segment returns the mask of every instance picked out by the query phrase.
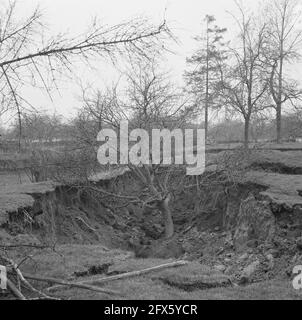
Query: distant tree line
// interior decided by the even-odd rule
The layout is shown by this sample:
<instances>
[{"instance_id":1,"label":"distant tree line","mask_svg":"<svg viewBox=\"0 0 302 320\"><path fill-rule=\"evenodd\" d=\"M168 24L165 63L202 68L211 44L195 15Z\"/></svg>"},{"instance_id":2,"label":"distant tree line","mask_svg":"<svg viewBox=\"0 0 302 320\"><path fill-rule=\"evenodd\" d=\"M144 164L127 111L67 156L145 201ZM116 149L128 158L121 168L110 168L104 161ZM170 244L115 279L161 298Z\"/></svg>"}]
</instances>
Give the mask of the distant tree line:
<instances>
[{"instance_id":1,"label":"distant tree line","mask_svg":"<svg viewBox=\"0 0 302 320\"><path fill-rule=\"evenodd\" d=\"M21 150L21 143L29 140L50 141L68 136L94 149L97 132L106 125L117 128L120 119L129 119L133 127L149 129L155 126L162 128L199 124L204 126L207 138L219 141L218 137L213 138L213 132L219 128L233 132L238 130L236 140L243 141L247 148L249 141L266 137L279 143L292 136L300 136L299 129L294 130L300 123L302 91L300 83L290 76L290 67L301 60L302 31L301 20L301 3L297 0L266 0L258 12L252 12L237 2L237 11L230 13L237 28L237 34L231 37L226 28L217 26L214 15L205 15L203 32L195 37L199 49L187 58L187 69L184 73L185 85L181 88L176 86L163 66L162 55L171 39L176 40L165 21L156 26L143 19L136 19L110 27L103 26L95 20L84 35L75 38L61 35L43 39L45 28L39 9L35 10L28 18L18 19L17 2L11 1L0 10L0 42L1 46L0 63L0 116L9 113L17 119L13 129L9 130L9 138L15 137ZM23 89L29 86L40 87L51 97L53 89L58 89L61 76L72 75L75 67L84 62L88 65L93 59L105 59L114 63L118 60L125 61L127 71L122 75L124 84L121 89L118 83L103 91L98 88L81 88L81 107L76 118L66 124L56 115L46 115L24 98Z\"/></svg>"},{"instance_id":2,"label":"distant tree line","mask_svg":"<svg viewBox=\"0 0 302 320\"><path fill-rule=\"evenodd\" d=\"M238 35L231 41L226 42L227 30L216 25L214 16L206 15L203 35L196 37L200 47L188 60L188 70L184 73L187 84L187 91L198 106L200 111L204 114L206 132L209 127L209 110L228 115L224 118L238 118L244 121L243 136L246 147L250 139L252 122L269 115L273 112L275 120L275 133L274 140L280 144L282 137L282 116L291 109L295 111L301 106L302 92L301 85L289 75L289 67L300 61L302 40L301 9L301 2L294 0L268 0L263 4L261 9L256 12L251 12L237 2L237 12L231 13L235 24L238 28Z\"/></svg>"}]
</instances>

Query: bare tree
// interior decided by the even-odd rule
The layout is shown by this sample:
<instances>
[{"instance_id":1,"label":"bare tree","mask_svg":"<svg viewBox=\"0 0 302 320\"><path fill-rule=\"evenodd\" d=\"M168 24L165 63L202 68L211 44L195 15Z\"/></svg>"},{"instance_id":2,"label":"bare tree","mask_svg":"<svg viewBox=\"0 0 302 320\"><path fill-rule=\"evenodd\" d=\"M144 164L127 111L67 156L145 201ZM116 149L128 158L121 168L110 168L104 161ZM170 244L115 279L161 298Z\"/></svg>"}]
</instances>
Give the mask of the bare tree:
<instances>
[{"instance_id":1,"label":"bare tree","mask_svg":"<svg viewBox=\"0 0 302 320\"><path fill-rule=\"evenodd\" d=\"M299 50L302 43L302 30L299 26L301 14L299 2L296 0L275 0L267 5L270 6L265 10L265 14L269 17L269 38L269 52L271 68L270 85L270 92L274 102L274 107L276 111L276 137L277 143L281 143L282 127L282 110L284 103L289 102L293 104L297 99L301 99L302 95L302 91L297 82L287 77L285 70L286 64L288 64L300 57Z\"/></svg>"},{"instance_id":2,"label":"bare tree","mask_svg":"<svg viewBox=\"0 0 302 320\"><path fill-rule=\"evenodd\" d=\"M96 90L90 86L81 89L82 93L80 99L82 105L79 110L77 117L72 121L71 128L72 126L71 138L75 140L78 148L90 148L93 153L97 146L96 137L101 129L108 127L118 128L120 121L126 117L126 115L121 104L123 103L119 97L118 88L118 83L111 87L107 87L104 91Z\"/></svg>"},{"instance_id":3,"label":"bare tree","mask_svg":"<svg viewBox=\"0 0 302 320\"><path fill-rule=\"evenodd\" d=\"M133 124L137 127L149 130L154 124L158 127L165 127L169 126L169 122L173 121L178 113L185 105L185 101L177 88L173 85L169 79L169 75L167 72L159 71L162 67L154 60L150 61L136 63L126 75L127 80L126 93L127 101L124 103L132 119Z\"/></svg>"},{"instance_id":4,"label":"bare tree","mask_svg":"<svg viewBox=\"0 0 302 320\"><path fill-rule=\"evenodd\" d=\"M18 20L16 1L10 1L6 7L0 9L0 92L1 108L0 115L14 104L19 123L19 146L22 133L22 112L27 107L33 108L31 104L22 94L22 88L27 85L42 86L50 96L52 88L57 88L58 80L61 76L71 72L75 63L83 62L87 63L93 59L108 59L113 62L122 57L147 57L151 54L162 51L164 41L170 38L171 34L165 22L157 26L151 24L145 19L136 19L113 26L104 26L99 24L97 20L94 20L88 31L77 37L71 37L65 34L59 34L49 38L45 37L46 29L39 9L34 10L30 16L22 20Z\"/></svg>"},{"instance_id":5,"label":"bare tree","mask_svg":"<svg viewBox=\"0 0 302 320\"><path fill-rule=\"evenodd\" d=\"M134 125L149 131L154 127L162 129L174 127L179 122L178 115L184 104L177 102L180 97L169 81L164 73L156 72L158 65L154 62L148 65L140 64L132 72L128 74L128 96L131 110L133 115ZM152 209L158 209L161 213L163 217L165 225L165 236L168 238L172 236L174 232L174 227L170 203L172 197L170 176L174 176L174 166L166 167L158 165L145 165L139 166L127 165L142 186L144 191L140 198L144 207L148 207Z\"/></svg>"},{"instance_id":6,"label":"bare tree","mask_svg":"<svg viewBox=\"0 0 302 320\"><path fill-rule=\"evenodd\" d=\"M250 122L254 114L271 105L267 101L268 86L266 66L265 48L267 40L266 24L258 24L253 15L247 15L243 8L238 5L240 12L240 18L234 18L240 28L239 43L230 48L230 57L232 61L225 72L221 72L221 93L227 105L243 117L245 125L244 132L244 141L245 147L248 147L249 137Z\"/></svg>"},{"instance_id":7,"label":"bare tree","mask_svg":"<svg viewBox=\"0 0 302 320\"><path fill-rule=\"evenodd\" d=\"M137 127L148 131L153 128L163 129L168 128L179 127L185 120L186 116L180 116L181 112L185 109L185 101L182 97L166 78L164 74L156 71L158 65L153 62L147 63L140 61L127 75L126 96L123 102L119 101L112 110L118 109L115 115L119 115L118 119L129 119L129 129ZM183 176L184 170L180 170L179 165L170 165L168 166L163 164L163 155L161 155L160 163L155 165L151 164L129 164L122 166L127 168L131 173L135 180L138 187L135 195L132 190L131 194L114 192L109 193L101 188L93 186L88 183L87 188L101 195L106 195L119 202L119 207L125 207L135 203L143 208L143 210L159 210L162 214L165 226L165 236L168 238L172 236L174 232L174 227L170 203L173 198L173 190L179 187L179 183ZM85 113L90 115L100 125L98 129L108 127L119 129L119 121L112 117L108 116L107 107L113 104L108 98L106 104L100 103L100 99L95 99L91 100L86 98L86 102L84 107ZM173 152L171 152L171 160L173 163ZM168 142L170 146L173 138L171 133L171 141ZM86 103L89 101L93 101L93 103ZM138 154L142 151L138 149ZM178 176L177 180L174 176Z\"/></svg>"}]
</instances>

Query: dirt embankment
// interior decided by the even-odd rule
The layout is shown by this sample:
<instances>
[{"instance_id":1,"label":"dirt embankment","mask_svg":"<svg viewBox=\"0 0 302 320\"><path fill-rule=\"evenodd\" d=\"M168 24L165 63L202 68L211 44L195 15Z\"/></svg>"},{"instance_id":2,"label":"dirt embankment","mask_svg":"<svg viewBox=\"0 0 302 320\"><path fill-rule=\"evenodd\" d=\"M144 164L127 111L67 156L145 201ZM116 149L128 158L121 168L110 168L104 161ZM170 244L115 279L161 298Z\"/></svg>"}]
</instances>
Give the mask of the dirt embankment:
<instances>
[{"instance_id":1,"label":"dirt embankment","mask_svg":"<svg viewBox=\"0 0 302 320\"><path fill-rule=\"evenodd\" d=\"M90 193L74 187L37 184L19 189L20 194L31 200L25 204L21 203L17 209L6 210L6 220L2 223L3 229L11 240L20 239L24 240L26 235L30 234L37 242L46 244L101 244L109 248L120 248L133 251L139 256L144 257L151 256L163 258L178 257L185 255L195 258L216 256L216 252L228 241L235 247L231 250L243 251L248 247L257 247L266 243L271 243L276 235L286 233L291 242L300 236L302 228L301 209L297 206L289 206L268 199L264 194L269 189L266 184L261 185L249 182L234 186L222 186L213 190L203 189L203 206L196 211L196 196L195 192L184 193L175 200L172 206L176 232L175 238L168 241L162 241L164 230L161 215L155 211L144 211L139 207L132 205L126 208L114 209L111 203L106 200L95 199ZM128 187L131 179L128 173L117 177L99 182L104 189L112 192L112 187L122 189Z\"/></svg>"}]
</instances>

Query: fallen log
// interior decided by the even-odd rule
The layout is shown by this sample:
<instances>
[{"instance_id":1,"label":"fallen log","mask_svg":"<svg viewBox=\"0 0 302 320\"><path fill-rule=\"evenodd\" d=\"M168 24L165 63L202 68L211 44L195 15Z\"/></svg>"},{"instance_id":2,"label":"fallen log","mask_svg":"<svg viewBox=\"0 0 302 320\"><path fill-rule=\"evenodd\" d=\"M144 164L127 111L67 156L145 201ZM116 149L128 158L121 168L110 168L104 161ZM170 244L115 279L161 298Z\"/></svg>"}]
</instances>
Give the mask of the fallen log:
<instances>
[{"instance_id":1,"label":"fallen log","mask_svg":"<svg viewBox=\"0 0 302 320\"><path fill-rule=\"evenodd\" d=\"M61 286L77 287L78 288L84 289L101 293L120 295L120 292L115 291L113 290L101 288L94 286L91 285L74 282L70 282L59 279L48 277L36 276L28 274L23 274L24 277L28 279L39 281L52 283L57 284Z\"/></svg>"},{"instance_id":2,"label":"fallen log","mask_svg":"<svg viewBox=\"0 0 302 320\"><path fill-rule=\"evenodd\" d=\"M180 260L181 261L176 261L169 263L156 266L136 271L133 271L112 276L97 279L93 279L82 281L76 283L82 285L86 284L100 285L109 282L122 279L138 276L149 273L154 271L158 271L163 269L181 266L185 265L189 262L188 261ZM61 287L59 286L54 286L47 289L49 291L55 290Z\"/></svg>"}]
</instances>

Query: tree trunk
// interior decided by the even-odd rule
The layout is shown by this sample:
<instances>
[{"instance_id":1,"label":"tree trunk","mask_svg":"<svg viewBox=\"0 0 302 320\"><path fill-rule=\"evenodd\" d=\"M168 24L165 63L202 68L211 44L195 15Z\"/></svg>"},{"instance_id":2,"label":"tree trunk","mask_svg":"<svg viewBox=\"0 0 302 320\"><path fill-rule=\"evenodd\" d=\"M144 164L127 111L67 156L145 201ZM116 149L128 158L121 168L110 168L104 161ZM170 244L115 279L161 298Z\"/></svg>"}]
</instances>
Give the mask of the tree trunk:
<instances>
[{"instance_id":1,"label":"tree trunk","mask_svg":"<svg viewBox=\"0 0 302 320\"><path fill-rule=\"evenodd\" d=\"M281 36L280 41L281 39L280 46L280 58L279 65L278 86L278 99L276 105L276 140L277 144L281 143L281 139L282 131L281 133L282 119L282 107L283 85L283 66L285 57L284 54L284 48L285 40L287 36L285 36L286 28L286 22L285 15L286 11L284 11L284 13L282 17Z\"/></svg>"},{"instance_id":2,"label":"tree trunk","mask_svg":"<svg viewBox=\"0 0 302 320\"><path fill-rule=\"evenodd\" d=\"M244 146L247 150L248 149L249 143L249 127L250 121L249 119L245 119L244 137Z\"/></svg>"},{"instance_id":3,"label":"tree trunk","mask_svg":"<svg viewBox=\"0 0 302 320\"><path fill-rule=\"evenodd\" d=\"M277 144L279 144L281 143L281 139L282 135L281 130L282 119L281 112L282 104L280 103L278 103L276 107L277 107L276 112L276 140Z\"/></svg>"},{"instance_id":4,"label":"tree trunk","mask_svg":"<svg viewBox=\"0 0 302 320\"><path fill-rule=\"evenodd\" d=\"M159 209L161 212L164 219L165 229L165 238L170 238L173 236L174 232L174 225L171 211L169 207L170 196L167 197L159 203Z\"/></svg>"},{"instance_id":5,"label":"tree trunk","mask_svg":"<svg viewBox=\"0 0 302 320\"><path fill-rule=\"evenodd\" d=\"M207 54L207 58L206 69L207 67L206 74L206 89L205 106L205 140L207 143L208 133L208 128L209 122L208 124L209 102L209 68L208 53ZM208 49L206 50L208 51Z\"/></svg>"},{"instance_id":6,"label":"tree trunk","mask_svg":"<svg viewBox=\"0 0 302 320\"><path fill-rule=\"evenodd\" d=\"M18 127L19 131L18 138L18 153L21 153L21 148L22 132L22 123L21 112L19 106L17 106L18 112L17 111L18 115Z\"/></svg>"},{"instance_id":7,"label":"tree trunk","mask_svg":"<svg viewBox=\"0 0 302 320\"><path fill-rule=\"evenodd\" d=\"M207 94L205 108L205 140L207 143L208 133L208 108L209 110L208 101L208 92Z\"/></svg>"},{"instance_id":8,"label":"tree trunk","mask_svg":"<svg viewBox=\"0 0 302 320\"><path fill-rule=\"evenodd\" d=\"M207 46L206 51L207 49L206 56L206 89L205 106L205 142L207 142L208 134L208 120L209 102L209 23L207 20Z\"/></svg>"}]
</instances>

